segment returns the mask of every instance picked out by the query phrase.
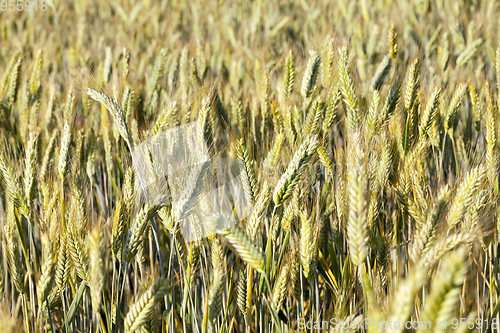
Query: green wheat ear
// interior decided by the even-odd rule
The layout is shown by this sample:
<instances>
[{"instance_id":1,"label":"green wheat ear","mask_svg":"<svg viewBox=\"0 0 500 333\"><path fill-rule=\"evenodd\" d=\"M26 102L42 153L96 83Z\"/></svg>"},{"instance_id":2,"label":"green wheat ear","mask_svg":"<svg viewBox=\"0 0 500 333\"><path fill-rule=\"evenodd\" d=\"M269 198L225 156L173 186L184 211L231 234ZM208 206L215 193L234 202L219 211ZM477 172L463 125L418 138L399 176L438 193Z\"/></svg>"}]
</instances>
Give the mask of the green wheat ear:
<instances>
[{"instance_id":1,"label":"green wheat ear","mask_svg":"<svg viewBox=\"0 0 500 333\"><path fill-rule=\"evenodd\" d=\"M253 208L250 218L247 223L247 227L246 229L249 234L251 240L255 239L259 230L265 211L271 199L271 190L267 182L263 184L262 189L258 196Z\"/></svg>"},{"instance_id":2,"label":"green wheat ear","mask_svg":"<svg viewBox=\"0 0 500 333\"><path fill-rule=\"evenodd\" d=\"M137 213L137 214L131 223L130 227L125 237L123 245L123 256L124 260L128 262L136 255L139 248L145 232L149 224L151 219L156 212L157 207L147 204Z\"/></svg>"},{"instance_id":3,"label":"green wheat ear","mask_svg":"<svg viewBox=\"0 0 500 333\"><path fill-rule=\"evenodd\" d=\"M361 146L363 142L358 139L359 135L352 138L349 151L348 161L347 182L348 204L348 221L347 226L348 240L351 259L356 266L360 266L366 258L368 249L367 244L368 239L367 232L367 201L366 197L367 185L367 181L364 175L366 171L366 166L364 160L364 153Z\"/></svg>"},{"instance_id":4,"label":"green wheat ear","mask_svg":"<svg viewBox=\"0 0 500 333\"><path fill-rule=\"evenodd\" d=\"M9 81L11 77L12 73L17 73L15 74L17 77L19 71L18 67L20 66L21 53L17 50L12 56L9 61L9 62L5 68L4 76L3 77L0 88L0 92L2 96L2 99L7 100L9 99L10 95L12 92L9 91Z\"/></svg>"},{"instance_id":5,"label":"green wheat ear","mask_svg":"<svg viewBox=\"0 0 500 333\"><path fill-rule=\"evenodd\" d=\"M317 239L315 236L315 226L313 222L313 217L307 217L302 211L301 215L300 238L299 247L300 257L303 269L304 276L311 282L314 277L314 273L316 269L317 261L316 262L317 248Z\"/></svg>"},{"instance_id":6,"label":"green wheat ear","mask_svg":"<svg viewBox=\"0 0 500 333\"><path fill-rule=\"evenodd\" d=\"M18 292L22 294L25 293L25 283L24 279L25 275L25 269L22 262L22 258L19 253L18 238L16 231L16 221L17 217L15 215L13 202L7 202L7 213L4 222L5 247L9 272L14 285Z\"/></svg>"},{"instance_id":7,"label":"green wheat ear","mask_svg":"<svg viewBox=\"0 0 500 333\"><path fill-rule=\"evenodd\" d=\"M448 226L451 228L458 224L464 215L471 205L475 194L477 193L480 187L483 178L485 174L485 169L478 167L471 170L466 176L460 184L458 188L455 196L452 202L452 205L448 213Z\"/></svg>"},{"instance_id":8,"label":"green wheat ear","mask_svg":"<svg viewBox=\"0 0 500 333\"><path fill-rule=\"evenodd\" d=\"M102 93L88 87L87 93L91 98L100 103L110 112L114 119L114 123L118 131L121 136L125 141L129 148L132 152L132 145L133 141L125 121L125 116L121 108L117 102L113 99L103 93Z\"/></svg>"},{"instance_id":9,"label":"green wheat ear","mask_svg":"<svg viewBox=\"0 0 500 333\"><path fill-rule=\"evenodd\" d=\"M426 300L424 307L424 311L422 315L422 320L428 321L433 325L437 325L436 320L451 320L455 314L455 310L459 302L461 287L464 282L467 265L467 251L463 248L453 252L444 259L440 271L432 281L431 286L431 291L429 296ZM423 332L431 332L432 330L428 329Z\"/></svg>"},{"instance_id":10,"label":"green wheat ear","mask_svg":"<svg viewBox=\"0 0 500 333\"><path fill-rule=\"evenodd\" d=\"M287 99L291 96L293 90L295 78L295 70L293 54L290 50L285 59L285 75L283 85L283 94L286 100Z\"/></svg>"},{"instance_id":11,"label":"green wheat ear","mask_svg":"<svg viewBox=\"0 0 500 333\"><path fill-rule=\"evenodd\" d=\"M445 126L447 131L452 132L454 131L458 123L459 114L459 110L462 104L464 97L466 93L466 84L460 84L456 90L450 102L447 115L446 116Z\"/></svg>"},{"instance_id":12,"label":"green wheat ear","mask_svg":"<svg viewBox=\"0 0 500 333\"><path fill-rule=\"evenodd\" d=\"M236 251L246 263L260 273L264 275L264 258L262 254L252 242L246 233L239 227L236 225L222 231L224 236L233 246Z\"/></svg>"},{"instance_id":13,"label":"green wheat ear","mask_svg":"<svg viewBox=\"0 0 500 333\"><path fill-rule=\"evenodd\" d=\"M104 286L105 277L104 274L103 250L104 242L100 228L94 227L90 233L88 246L89 258L89 284L91 292L91 300L93 309L97 312L101 306L101 293Z\"/></svg>"},{"instance_id":14,"label":"green wheat ear","mask_svg":"<svg viewBox=\"0 0 500 333\"><path fill-rule=\"evenodd\" d=\"M238 280L237 291L237 301L238 307L244 317L245 321L247 320L247 304L246 300L247 294L247 267L242 265L239 270Z\"/></svg>"},{"instance_id":15,"label":"green wheat ear","mask_svg":"<svg viewBox=\"0 0 500 333\"><path fill-rule=\"evenodd\" d=\"M427 104L422 115L419 125L419 130L420 138L428 134L430 130L432 125L436 119L437 115L437 109L441 92L441 89L436 87L433 92L430 96Z\"/></svg>"},{"instance_id":16,"label":"green wheat ear","mask_svg":"<svg viewBox=\"0 0 500 333\"><path fill-rule=\"evenodd\" d=\"M351 135L356 132L360 125L360 120L361 122L358 106L358 99L355 91L354 84L351 77L349 70L348 57L348 53L347 46L344 46L339 49L339 63L338 67L339 79L340 86L344 101L347 107L347 119L346 126L347 130Z\"/></svg>"},{"instance_id":17,"label":"green wheat ear","mask_svg":"<svg viewBox=\"0 0 500 333\"><path fill-rule=\"evenodd\" d=\"M320 57L318 53L313 50L309 50L309 59L307 63L306 70L303 77L301 88L301 94L304 99L309 98L315 85L319 69L320 63Z\"/></svg>"},{"instance_id":18,"label":"green wheat ear","mask_svg":"<svg viewBox=\"0 0 500 333\"><path fill-rule=\"evenodd\" d=\"M238 164L240 168L241 172L243 188L246 200L252 204L255 202L258 190L256 177L253 163L246 147L243 139L239 139L241 140L236 141L236 152L238 160Z\"/></svg>"},{"instance_id":19,"label":"green wheat ear","mask_svg":"<svg viewBox=\"0 0 500 333\"><path fill-rule=\"evenodd\" d=\"M133 332L140 328L147 320L154 309L157 302L160 301L167 292L169 287L167 280L163 278L159 278L131 307L128 312L125 318L124 323L126 332Z\"/></svg>"},{"instance_id":20,"label":"green wheat ear","mask_svg":"<svg viewBox=\"0 0 500 333\"><path fill-rule=\"evenodd\" d=\"M276 205L281 205L287 198L291 196L301 177L304 169L308 163L312 155L315 151L319 143L315 134L307 137L299 148L290 162L284 174L280 178L273 194L273 200Z\"/></svg>"},{"instance_id":21,"label":"green wheat ear","mask_svg":"<svg viewBox=\"0 0 500 333\"><path fill-rule=\"evenodd\" d=\"M6 100L10 105L14 104L17 99L18 95L19 85L20 87L21 76L20 78L22 64L23 62L23 58L20 53L16 53L12 59L8 69L8 75L4 86L3 82L2 85L6 91Z\"/></svg>"},{"instance_id":22,"label":"green wheat ear","mask_svg":"<svg viewBox=\"0 0 500 333\"><path fill-rule=\"evenodd\" d=\"M390 55L386 55L381 62L374 75L372 81L372 88L375 90L380 90L383 84L385 79L389 72L392 64L391 56Z\"/></svg>"}]
</instances>

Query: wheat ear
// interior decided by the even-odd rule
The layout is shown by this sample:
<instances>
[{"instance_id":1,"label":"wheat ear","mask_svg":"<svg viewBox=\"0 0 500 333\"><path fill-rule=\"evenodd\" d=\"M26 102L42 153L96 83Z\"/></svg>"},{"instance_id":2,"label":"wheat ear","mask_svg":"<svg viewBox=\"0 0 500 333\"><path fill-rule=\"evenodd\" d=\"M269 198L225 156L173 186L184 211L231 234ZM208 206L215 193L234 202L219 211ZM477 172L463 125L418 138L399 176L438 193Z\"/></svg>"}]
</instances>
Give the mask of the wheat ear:
<instances>
[{"instance_id":1,"label":"wheat ear","mask_svg":"<svg viewBox=\"0 0 500 333\"><path fill-rule=\"evenodd\" d=\"M146 322L158 301L162 299L168 290L168 285L167 280L163 278L159 278L132 306L129 310L126 316L124 321L125 327L125 332L133 332L138 329Z\"/></svg>"},{"instance_id":2,"label":"wheat ear","mask_svg":"<svg viewBox=\"0 0 500 333\"><path fill-rule=\"evenodd\" d=\"M285 98L285 99L289 98L292 93L294 85L295 75L295 70L293 54L290 50L285 59L285 75L283 85L283 94Z\"/></svg>"},{"instance_id":3,"label":"wheat ear","mask_svg":"<svg viewBox=\"0 0 500 333\"><path fill-rule=\"evenodd\" d=\"M248 152L245 147L243 139L241 139L236 142L236 150L238 161L239 167L240 165L242 183L245 196L246 199L249 203L254 204L256 199L257 193L257 182L253 165L252 161Z\"/></svg>"},{"instance_id":4,"label":"wheat ear","mask_svg":"<svg viewBox=\"0 0 500 333\"><path fill-rule=\"evenodd\" d=\"M445 123L445 127L448 132L452 133L456 127L458 122L459 113L466 91L467 86L462 83L458 87L450 102L447 113Z\"/></svg>"},{"instance_id":5,"label":"wheat ear","mask_svg":"<svg viewBox=\"0 0 500 333\"><path fill-rule=\"evenodd\" d=\"M16 231L16 223L15 219L17 219L14 210L14 206L11 202L7 202L7 210L6 219L4 222L4 227L5 247L7 254L7 258L9 271L10 275L15 287L19 293L23 294L25 292L24 287L24 279L25 275L24 266L21 255L20 256L18 245L18 240Z\"/></svg>"},{"instance_id":6,"label":"wheat ear","mask_svg":"<svg viewBox=\"0 0 500 333\"><path fill-rule=\"evenodd\" d=\"M437 109L440 97L441 89L436 87L433 92L430 96L428 102L424 111L421 118L419 125L419 133L421 138L428 133L432 125L436 118L437 114Z\"/></svg>"},{"instance_id":7,"label":"wheat ear","mask_svg":"<svg viewBox=\"0 0 500 333\"><path fill-rule=\"evenodd\" d=\"M388 73L389 73L392 63L391 57L390 55L386 55L383 59L379 65L379 66L376 71L372 80L372 88L375 90L380 90Z\"/></svg>"},{"instance_id":8,"label":"wheat ear","mask_svg":"<svg viewBox=\"0 0 500 333\"><path fill-rule=\"evenodd\" d=\"M417 262L420 258L422 251L427 247L434 241L437 225L439 220L444 213L446 207L448 203L450 195L449 187L444 187L440 192L432 208L427 217L426 223L422 225L415 236L415 237L411 253L411 257L414 262Z\"/></svg>"},{"instance_id":9,"label":"wheat ear","mask_svg":"<svg viewBox=\"0 0 500 333\"><path fill-rule=\"evenodd\" d=\"M237 294L237 301L238 307L243 315L246 322L247 318L247 305L246 301L247 293L247 266L243 265L241 265L239 271L238 277Z\"/></svg>"},{"instance_id":10,"label":"wheat ear","mask_svg":"<svg viewBox=\"0 0 500 333\"><path fill-rule=\"evenodd\" d=\"M320 65L320 57L316 51L310 50L309 53L309 58L303 78L301 88L301 94L304 99L309 98L315 85Z\"/></svg>"},{"instance_id":11,"label":"wheat ear","mask_svg":"<svg viewBox=\"0 0 500 333\"><path fill-rule=\"evenodd\" d=\"M281 268L274 284L272 294L272 300L275 305L277 310L281 309L286 296L287 284L288 280L289 268L288 264L284 264Z\"/></svg>"},{"instance_id":12,"label":"wheat ear","mask_svg":"<svg viewBox=\"0 0 500 333\"><path fill-rule=\"evenodd\" d=\"M299 247L300 259L302 264L304 276L310 281L313 280L316 268L317 243L315 235L315 226L313 222L314 216L307 217L302 211L301 216L300 236Z\"/></svg>"},{"instance_id":13,"label":"wheat ear","mask_svg":"<svg viewBox=\"0 0 500 333\"><path fill-rule=\"evenodd\" d=\"M102 230L96 226L90 232L88 245L89 259L89 282L91 297L92 307L96 314L99 310L101 305L101 293L104 286L105 276L104 278L103 259L104 240L102 234Z\"/></svg>"},{"instance_id":14,"label":"wheat ear","mask_svg":"<svg viewBox=\"0 0 500 333\"><path fill-rule=\"evenodd\" d=\"M156 211L157 207L147 204L140 210L131 224L126 236L125 241L123 247L123 258L128 262L134 257L138 250L142 240L144 236L144 232L146 229L150 220L154 215Z\"/></svg>"},{"instance_id":15,"label":"wheat ear","mask_svg":"<svg viewBox=\"0 0 500 333\"><path fill-rule=\"evenodd\" d=\"M458 188L447 217L449 229L458 224L472 203L474 196L477 192L481 184L481 182L485 174L484 168L480 167L476 167L470 171L460 184Z\"/></svg>"},{"instance_id":16,"label":"wheat ear","mask_svg":"<svg viewBox=\"0 0 500 333\"><path fill-rule=\"evenodd\" d=\"M274 192L273 193L273 200L276 205L281 205L293 192L303 174L303 170L309 161L312 155L315 151L319 143L315 134L307 137L299 148L290 162L285 172L281 177L277 184Z\"/></svg>"},{"instance_id":17,"label":"wheat ear","mask_svg":"<svg viewBox=\"0 0 500 333\"><path fill-rule=\"evenodd\" d=\"M397 32L395 27L394 24L392 24L388 34L388 40L390 51L391 60L396 61L397 51Z\"/></svg>"},{"instance_id":18,"label":"wheat ear","mask_svg":"<svg viewBox=\"0 0 500 333\"><path fill-rule=\"evenodd\" d=\"M264 275L264 258L262 254L249 238L247 234L239 227L236 225L229 228L224 229L222 233L225 237L233 246L236 251L246 263L260 273Z\"/></svg>"},{"instance_id":19,"label":"wheat ear","mask_svg":"<svg viewBox=\"0 0 500 333\"><path fill-rule=\"evenodd\" d=\"M67 239L64 234L60 242L57 257L55 276L55 280L58 291L58 293L62 293L64 290L68 282L70 270L70 260L67 247Z\"/></svg>"},{"instance_id":20,"label":"wheat ear","mask_svg":"<svg viewBox=\"0 0 500 333\"><path fill-rule=\"evenodd\" d=\"M54 276L53 272L55 260L51 247L47 242L44 247L46 251L45 257L41 269L41 274L38 281L37 286L37 295L39 306L43 306L44 302L47 298L50 292L52 284L54 280Z\"/></svg>"},{"instance_id":21,"label":"wheat ear","mask_svg":"<svg viewBox=\"0 0 500 333\"><path fill-rule=\"evenodd\" d=\"M347 231L349 248L352 262L359 267L367 257L367 222L366 218L367 210L367 201L365 196L365 192L367 187L365 175L366 167L364 161L364 154L361 148L362 142L357 140L355 135L350 145L349 158L348 164L349 168L347 175L348 209L349 212L348 217Z\"/></svg>"},{"instance_id":22,"label":"wheat ear","mask_svg":"<svg viewBox=\"0 0 500 333\"><path fill-rule=\"evenodd\" d=\"M58 169L57 169L59 177L62 183L64 182L64 178L66 174L66 171L69 158L69 152L71 140L71 131L70 127L69 122L65 121L64 128L62 133L61 146L60 150L59 155Z\"/></svg>"},{"instance_id":23,"label":"wheat ear","mask_svg":"<svg viewBox=\"0 0 500 333\"><path fill-rule=\"evenodd\" d=\"M247 224L247 231L249 235L251 240L255 240L263 216L268 205L270 200L270 189L266 181L263 186L261 191L253 208L251 216Z\"/></svg>"},{"instance_id":24,"label":"wheat ear","mask_svg":"<svg viewBox=\"0 0 500 333\"><path fill-rule=\"evenodd\" d=\"M159 133L166 130L168 126L172 121L172 120L176 118L178 110L178 103L175 102L171 102L159 116L156 121L151 131L151 135L154 136Z\"/></svg>"},{"instance_id":25,"label":"wheat ear","mask_svg":"<svg viewBox=\"0 0 500 333\"><path fill-rule=\"evenodd\" d=\"M111 113L114 119L114 123L119 133L125 141L129 148L132 152L132 145L133 141L125 121L125 117L123 112L116 100L112 99L105 94L90 88L88 88L87 93L91 98L100 103Z\"/></svg>"},{"instance_id":26,"label":"wheat ear","mask_svg":"<svg viewBox=\"0 0 500 333\"><path fill-rule=\"evenodd\" d=\"M216 320L220 313L222 308L222 295L224 287L225 278L226 274L226 270L224 262L224 256L221 242L218 238L214 238L212 242L212 253L211 251L212 259L213 274L208 293L208 299L209 319L213 322Z\"/></svg>"},{"instance_id":27,"label":"wheat ear","mask_svg":"<svg viewBox=\"0 0 500 333\"><path fill-rule=\"evenodd\" d=\"M124 235L126 220L125 222L126 211L126 207L123 200L118 200L116 204L115 212L113 221L112 234L112 251L114 258L119 260L121 259L120 254L122 249L123 243L123 235Z\"/></svg>"},{"instance_id":28,"label":"wheat ear","mask_svg":"<svg viewBox=\"0 0 500 333\"><path fill-rule=\"evenodd\" d=\"M5 193L7 198L17 207L24 216L29 217L30 215L30 209L22 192L16 177L13 171L4 154L4 152L0 152L0 174L3 178L4 181L0 183L0 189Z\"/></svg>"},{"instance_id":29,"label":"wheat ear","mask_svg":"<svg viewBox=\"0 0 500 333\"><path fill-rule=\"evenodd\" d=\"M353 83L349 72L348 61L348 56L347 47L343 46L339 51L339 62L338 66L339 74L339 81L341 90L345 103L347 107L347 121L346 126L348 133L352 134L358 129L361 120L359 115L358 102Z\"/></svg>"},{"instance_id":30,"label":"wheat ear","mask_svg":"<svg viewBox=\"0 0 500 333\"><path fill-rule=\"evenodd\" d=\"M463 247L451 253L448 257L444 259L439 273L434 278L431 283L430 294L426 300L422 317L423 321L430 322L432 326L438 326L436 321L439 317L439 321L447 320L450 321L453 316L460 297L462 286L467 268L467 262L466 258L467 252ZM433 332L430 328L422 332Z\"/></svg>"},{"instance_id":31,"label":"wheat ear","mask_svg":"<svg viewBox=\"0 0 500 333\"><path fill-rule=\"evenodd\" d=\"M425 283L427 279L426 272L424 269L416 269L400 283L392 298L389 320L402 323L407 321L411 314L414 306L414 299L416 294L418 293ZM403 332L403 327L391 329L391 332L396 333Z\"/></svg>"}]
</instances>

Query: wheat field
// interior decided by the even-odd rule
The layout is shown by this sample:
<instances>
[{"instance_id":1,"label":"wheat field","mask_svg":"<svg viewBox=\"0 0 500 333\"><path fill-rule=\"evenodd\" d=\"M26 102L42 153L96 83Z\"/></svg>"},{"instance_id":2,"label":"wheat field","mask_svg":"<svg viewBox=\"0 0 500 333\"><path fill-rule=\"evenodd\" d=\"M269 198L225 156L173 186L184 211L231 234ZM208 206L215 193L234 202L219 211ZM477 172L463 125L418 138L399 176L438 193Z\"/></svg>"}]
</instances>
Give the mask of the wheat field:
<instances>
[{"instance_id":1,"label":"wheat field","mask_svg":"<svg viewBox=\"0 0 500 333\"><path fill-rule=\"evenodd\" d=\"M495 0L388 0L150 1L1 1L0 10L0 332L371 332L500 332L500 263L498 256L500 233L499 141L500 99L500 2Z\"/></svg>"}]
</instances>

